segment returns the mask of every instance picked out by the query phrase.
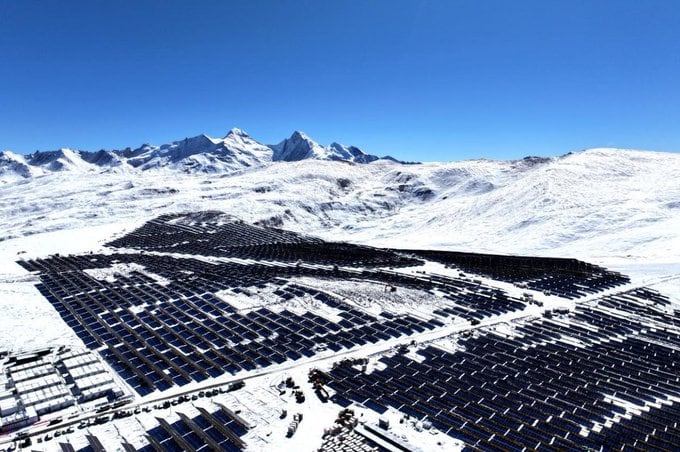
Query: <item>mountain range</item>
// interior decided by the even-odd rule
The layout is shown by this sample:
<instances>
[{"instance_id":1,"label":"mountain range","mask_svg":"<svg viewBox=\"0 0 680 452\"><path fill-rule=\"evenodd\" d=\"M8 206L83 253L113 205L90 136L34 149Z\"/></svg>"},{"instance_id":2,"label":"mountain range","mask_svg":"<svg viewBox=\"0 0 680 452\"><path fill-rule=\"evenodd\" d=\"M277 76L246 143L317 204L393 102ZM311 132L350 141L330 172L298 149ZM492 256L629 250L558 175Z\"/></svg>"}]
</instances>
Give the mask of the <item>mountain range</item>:
<instances>
[{"instance_id":1,"label":"mountain range","mask_svg":"<svg viewBox=\"0 0 680 452\"><path fill-rule=\"evenodd\" d=\"M62 149L51 151L39 151L26 155L21 155L8 151L0 152L0 180L36 176L60 171L89 172L107 172L144 171L156 169L169 169L187 172L212 173L230 173L249 168L262 166L275 161L285 161L289 162L311 159L316 160L345 161L357 163L371 163L381 158L367 153L354 146L346 146L335 142L327 146L320 145L302 132L296 131L288 138L275 145L264 145L255 140L242 130L233 128L222 138L211 138L204 134L158 146L146 144L134 149L130 148L109 151L103 150L96 152ZM389 156L382 159L394 160Z\"/></svg>"},{"instance_id":2,"label":"mountain range","mask_svg":"<svg viewBox=\"0 0 680 452\"><path fill-rule=\"evenodd\" d=\"M299 132L273 147L260 144L239 130L233 130L221 140L200 136L161 146L146 146L118 151L82 152L67 150L35 153L25 157L4 153L0 158L0 249L11 254L26 250L26 242L12 239L50 237L50 233L74 231L74 243L81 243L90 231L103 231L102 242L110 240L110 233L166 213L221 210L249 222L288 229L328 239L399 248L430 248L486 252L576 257L595 262L622 260L680 263L680 154L674 153L612 149L592 149L549 158L532 157L516 160L475 160L405 164L389 159L377 159L354 148L337 145L322 147ZM66 252L66 242L56 242L54 252Z\"/></svg>"}]
</instances>

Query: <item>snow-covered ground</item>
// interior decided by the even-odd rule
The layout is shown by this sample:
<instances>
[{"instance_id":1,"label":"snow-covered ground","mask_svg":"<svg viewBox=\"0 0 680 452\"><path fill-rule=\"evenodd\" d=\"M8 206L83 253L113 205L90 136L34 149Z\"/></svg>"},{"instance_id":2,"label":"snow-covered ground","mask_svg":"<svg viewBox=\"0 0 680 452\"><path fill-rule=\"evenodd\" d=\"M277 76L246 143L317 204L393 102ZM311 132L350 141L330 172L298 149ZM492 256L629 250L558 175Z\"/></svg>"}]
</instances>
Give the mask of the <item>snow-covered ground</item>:
<instances>
[{"instance_id":1,"label":"snow-covered ground","mask_svg":"<svg viewBox=\"0 0 680 452\"><path fill-rule=\"evenodd\" d=\"M4 320L0 333L0 349L24 350L46 346L83 345L34 286L38 279L16 264L17 260L59 254L98 252L105 243L164 213L209 210L221 210L249 222L258 222L324 238L403 249L422 248L567 257L575 257L631 275L631 285L647 285L680 302L680 154L597 149L551 159L532 159L517 161L474 161L405 165L383 159L369 164L311 160L268 163L230 173L185 172L161 167L145 171L122 169L100 172L86 168L40 173L28 178L7 178L0 186L0 310ZM326 283L322 289L363 302L356 292L366 293L365 309L401 304L403 310L428 312L437 305L435 296L424 300L404 289L397 300L374 284ZM312 394L299 434L290 444L306 450L321 445L304 443L305 433L329 427L337 411L318 406ZM275 421L272 413L291 402L258 391L257 398L244 401L253 406L271 404L258 419L272 418L271 435L279 435L288 421ZM262 450L279 441L260 428L251 439ZM305 378L306 367L294 371L296 380ZM105 278L126 269L119 268L95 276ZM427 272L446 273L446 268L424 268ZM297 282L314 286L313 281L302 280ZM512 294L512 286L502 288Z\"/></svg>"},{"instance_id":2,"label":"snow-covered ground","mask_svg":"<svg viewBox=\"0 0 680 452\"><path fill-rule=\"evenodd\" d=\"M104 243L163 213L219 209L250 222L260 222L328 239L399 248L423 248L574 257L615 269L632 276L635 282L651 284L677 301L680 290L680 238L680 154L598 149L555 158L512 161L481 160L406 165L383 159L369 164L313 160L274 163L231 174L182 173L170 168L147 171L78 172L63 170L40 176L10 180L0 186L0 294L6 323L0 332L0 346L17 346L13 328L30 318L39 323L53 318L56 329L62 328L56 313L25 280L26 272L14 262L19 259L99 250ZM26 345L45 345L62 336L69 345L67 330L54 333L41 327L41 334L26 340Z\"/></svg>"},{"instance_id":3,"label":"snow-covered ground","mask_svg":"<svg viewBox=\"0 0 680 452\"><path fill-rule=\"evenodd\" d=\"M218 209L235 215L248 222L264 221L287 229L331 238L384 246L436 248L511 253L572 256L589 259L628 258L650 262L680 260L680 154L613 150L591 150L545 161L474 161L404 165L382 160L368 164L311 160L275 163L232 174L183 173L170 169L142 172L77 173L63 171L37 177L11 181L0 185L0 222L5 240L44 232L73 229L87 230L95 226L144 221L166 212Z\"/></svg>"}]
</instances>

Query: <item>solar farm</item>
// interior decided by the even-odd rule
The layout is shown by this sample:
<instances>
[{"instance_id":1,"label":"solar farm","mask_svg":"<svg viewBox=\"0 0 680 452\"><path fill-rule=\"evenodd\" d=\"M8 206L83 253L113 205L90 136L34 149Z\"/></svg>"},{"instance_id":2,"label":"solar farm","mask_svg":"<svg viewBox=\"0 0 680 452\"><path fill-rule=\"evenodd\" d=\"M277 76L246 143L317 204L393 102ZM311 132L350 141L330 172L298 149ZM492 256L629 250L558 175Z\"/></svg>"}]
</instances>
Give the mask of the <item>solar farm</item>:
<instances>
[{"instance_id":1,"label":"solar farm","mask_svg":"<svg viewBox=\"0 0 680 452\"><path fill-rule=\"evenodd\" d=\"M0 448L36 450L143 450L147 451L266 450L380 451L385 450L559 450L585 448L592 450L675 449L680 441L680 313L661 292L632 284L625 275L574 259L479 254L428 250L384 249L323 240L288 231L244 223L220 212L163 215L111 240L98 252L23 260L18 264L39 279L36 288L82 341L81 349L40 351L30 356L3 355ZM31 390L22 381L39 381Z\"/></svg>"}]
</instances>

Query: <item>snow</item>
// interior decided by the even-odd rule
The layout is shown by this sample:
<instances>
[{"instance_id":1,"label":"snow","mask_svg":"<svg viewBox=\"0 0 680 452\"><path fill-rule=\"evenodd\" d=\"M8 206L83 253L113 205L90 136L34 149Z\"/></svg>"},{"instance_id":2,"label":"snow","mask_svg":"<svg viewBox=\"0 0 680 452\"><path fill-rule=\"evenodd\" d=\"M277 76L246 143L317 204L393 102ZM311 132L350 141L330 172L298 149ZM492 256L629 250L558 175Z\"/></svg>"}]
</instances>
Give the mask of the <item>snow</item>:
<instances>
[{"instance_id":1,"label":"snow","mask_svg":"<svg viewBox=\"0 0 680 452\"><path fill-rule=\"evenodd\" d=\"M40 170L30 167L24 156L16 154L10 151L0 152L0 180L13 180L31 177L40 174Z\"/></svg>"},{"instance_id":2,"label":"snow","mask_svg":"<svg viewBox=\"0 0 680 452\"><path fill-rule=\"evenodd\" d=\"M167 169L151 172L115 172L107 173L62 171L37 177L9 180L0 186L0 258L0 273L7 267L19 268L12 262L30 247L35 257L75 249L85 252L92 250L92 237L98 246L109 240L114 232L120 233L164 213L218 209L250 222L269 222L283 228L328 239L399 248L429 248L498 253L547 255L577 258L607 266L680 264L680 154L598 149L545 160L495 161L485 160L407 165L381 160L367 165L311 160L279 162L230 174L185 173ZM680 292L676 279L669 281L672 290ZM242 134L233 132L228 137L247 140Z\"/></svg>"},{"instance_id":3,"label":"snow","mask_svg":"<svg viewBox=\"0 0 680 452\"><path fill-rule=\"evenodd\" d=\"M95 163L104 158L67 150L41 157L48 166L58 161L59 171L30 163L31 159L6 153L0 155L0 283L0 310L3 314L0 349L24 350L55 345L83 346L34 286L38 279L16 264L16 260L72 253L101 252L105 243L162 214L187 211L220 210L248 222L271 221L283 228L327 239L406 249L423 248L579 258L630 275L632 286L647 285L680 302L680 154L604 149L596 149L555 158L512 161L475 160L459 162L406 165L381 159L367 165L317 159L328 155L319 144L313 159L272 162L272 150L235 128L221 139L202 137L164 147L149 146L116 154L119 159L104 168ZM280 367L235 394L228 402L251 410L261 426L247 438L255 449L277 448L293 413L300 411L306 414L295 437L284 445L307 451L320 446L319 431L331 426L338 407L324 406L307 388L307 403L300 405L273 392L260 391L286 374L303 384L311 362L295 368ZM362 308L376 313L383 309L427 314L437 307L438 294L424 297L405 288L394 295L371 283L314 282L300 277L293 282L315 287L362 304ZM231 302L246 310L267 302L271 286L246 298L227 293ZM118 266L99 268L94 262L90 274L104 279L144 268ZM452 321L441 330L416 337L420 340L441 340L467 326ZM541 310L532 304L524 311L483 322L479 329L521 317L540 315ZM400 343L400 339L350 352L359 356L383 351ZM433 263L425 267L398 271L447 274L455 271ZM520 296L520 288L484 279L483 283L501 288L513 296ZM157 169L142 171L128 163L132 159L147 159ZM277 309L306 310L305 299L297 300ZM288 405L289 418L279 421L277 410ZM336 358L322 352L317 357L327 366ZM543 296L546 308L565 301ZM105 425L90 429L106 439ZM414 426L402 426L397 434L409 435ZM141 424L133 422L130 431L142 432ZM337 152L350 152L349 148L332 145ZM199 152L205 147L216 147L209 153ZM367 298L356 297L357 290Z\"/></svg>"},{"instance_id":4,"label":"snow","mask_svg":"<svg viewBox=\"0 0 680 452\"><path fill-rule=\"evenodd\" d=\"M367 165L309 160L255 166L235 173L187 173L167 168L153 172L83 173L75 177L66 171L33 178L9 181L0 186L0 213L5 239L47 232L146 219L165 213L209 208L223 210L250 222L272 220L284 228L328 238L401 248L437 248L485 252L571 256L588 260L621 259L680 262L680 210L676 200L680 198L680 158L679 154L608 150L593 150L540 162L488 160L407 165L382 160ZM205 160L191 160L204 169L216 163Z\"/></svg>"},{"instance_id":5,"label":"snow","mask_svg":"<svg viewBox=\"0 0 680 452\"><path fill-rule=\"evenodd\" d=\"M321 148L318 144L307 139L306 135L304 135L298 132L294 132L291 137L280 142L279 144L272 146L273 154L272 158L276 161L295 161L302 160L311 156L314 148Z\"/></svg>"},{"instance_id":6,"label":"snow","mask_svg":"<svg viewBox=\"0 0 680 452\"><path fill-rule=\"evenodd\" d=\"M231 174L252 168L269 165L273 160L296 161L305 159L342 160L364 163L375 161L378 157L367 154L353 146L344 146L336 143L323 147L301 132L294 132L292 136L277 145L268 146L258 142L241 129L233 128L222 138L213 138L203 134L158 146L146 144L134 149L129 147L121 150L89 152L64 148L54 151L39 151L22 157L9 151L0 152L0 182L5 183L62 171L74 173L110 173L137 174L141 171L169 172Z\"/></svg>"},{"instance_id":7,"label":"snow","mask_svg":"<svg viewBox=\"0 0 680 452\"><path fill-rule=\"evenodd\" d=\"M382 160L366 165L324 161L279 162L230 175L213 175L158 172L100 173L62 171L38 177L10 181L0 186L0 275L0 292L9 296L2 300L8 306L18 293L35 320L59 319L48 304L44 310L37 309L41 295L27 283L10 281L25 276L25 271L14 262L19 259L99 250L104 243L163 213L217 209L251 222L276 220L280 227L328 239L399 248L434 248L486 252L574 257L630 274L636 282L651 284L678 301L680 266L680 209L676 205L680 195L680 154L597 149L546 160L496 161L485 160L407 165ZM416 192L424 188L432 191L432 197L423 200ZM248 140L243 134L234 131L226 139ZM11 333L5 328L5 346L14 344ZM42 339L64 335L66 330L52 336L43 334ZM19 323L22 314L18 311L12 317Z\"/></svg>"},{"instance_id":8,"label":"snow","mask_svg":"<svg viewBox=\"0 0 680 452\"><path fill-rule=\"evenodd\" d=\"M84 345L71 328L63 321L58 313L35 288L36 280L27 280L15 282L0 275L0 312L2 312L2 328L0 328L0 351L10 351L19 352L60 345L78 347L83 347Z\"/></svg>"},{"instance_id":9,"label":"snow","mask_svg":"<svg viewBox=\"0 0 680 452\"><path fill-rule=\"evenodd\" d=\"M161 213L219 208L250 222L261 222L310 234L382 246L451 249L485 252L571 256L588 260L627 259L650 262L680 262L680 200L680 154L612 149L592 149L555 158L527 158L515 161L472 160L459 162L407 165L381 159L368 164L352 164L347 160L364 161L368 154L336 143L324 148L300 131L273 147L260 144L240 129L233 129L221 140L202 135L161 146L146 145L134 150L92 153L66 149L32 154L25 157L6 152L0 155L0 213L4 239L151 217ZM338 158L347 159L341 162L325 161Z\"/></svg>"}]
</instances>

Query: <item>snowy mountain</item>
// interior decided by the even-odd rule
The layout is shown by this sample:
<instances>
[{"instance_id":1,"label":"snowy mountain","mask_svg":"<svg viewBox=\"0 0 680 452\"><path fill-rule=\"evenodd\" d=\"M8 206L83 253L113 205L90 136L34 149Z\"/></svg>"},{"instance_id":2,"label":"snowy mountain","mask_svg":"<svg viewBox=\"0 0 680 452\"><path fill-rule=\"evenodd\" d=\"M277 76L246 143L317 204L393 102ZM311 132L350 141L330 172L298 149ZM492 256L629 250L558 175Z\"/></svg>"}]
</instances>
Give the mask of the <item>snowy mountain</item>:
<instances>
[{"instance_id":1,"label":"snowy mountain","mask_svg":"<svg viewBox=\"0 0 680 452\"><path fill-rule=\"evenodd\" d=\"M24 157L9 151L0 152L0 180L11 180L22 177L27 178L35 175L39 170L30 166Z\"/></svg>"},{"instance_id":2,"label":"snowy mountain","mask_svg":"<svg viewBox=\"0 0 680 452\"><path fill-rule=\"evenodd\" d=\"M336 143L323 147L301 132L294 132L291 137L276 145L268 146L260 143L241 130L234 127L224 138L211 138L204 134L158 146L146 144L134 149L128 148L121 150L91 152L62 149L56 151L36 152L25 157L9 152L0 153L0 181L7 181L21 177L25 178L58 171L89 172L124 172L131 173L150 170L166 170L190 173L232 173L269 164L273 161L296 161L308 159L323 160L343 160L358 163L368 163L378 160L377 156L370 155L353 146L346 146Z\"/></svg>"},{"instance_id":3,"label":"snowy mountain","mask_svg":"<svg viewBox=\"0 0 680 452\"><path fill-rule=\"evenodd\" d=\"M174 142L160 146L154 146L146 144L134 150L113 151L114 154L123 158L133 167L143 171L151 169L168 168L189 172L213 173L224 172L231 172L254 166L259 166L271 160L271 150L267 147L250 138L247 134L239 129L232 129L223 139L216 139L203 135Z\"/></svg>"},{"instance_id":4,"label":"snowy mountain","mask_svg":"<svg viewBox=\"0 0 680 452\"><path fill-rule=\"evenodd\" d=\"M307 159L326 160L343 160L358 163L368 163L380 159L377 156L366 154L358 148L353 146L348 147L334 142L330 145L326 147L321 146L302 132L296 131L289 138L284 140L278 144L270 146L273 151L273 161L298 161Z\"/></svg>"},{"instance_id":5,"label":"snowy mountain","mask_svg":"<svg viewBox=\"0 0 680 452\"><path fill-rule=\"evenodd\" d=\"M346 146L335 142L328 146L328 148L332 156L331 160L346 160L358 163L369 163L379 159L379 157L365 153L355 146ZM389 157L382 157L385 158L392 159Z\"/></svg>"},{"instance_id":6,"label":"snowy mountain","mask_svg":"<svg viewBox=\"0 0 680 452\"><path fill-rule=\"evenodd\" d=\"M680 154L598 148L554 158L529 158L513 161L474 160L457 162L408 165L381 159L366 165L354 164L349 172L346 163L311 159L282 163L268 163L231 174L173 171L171 178L166 171L140 171L165 160L185 169L203 146L225 153L250 147L251 162L266 161L268 155L265 147L236 132L220 140L206 139L180 141L164 149L145 147L116 154L130 170L109 172L79 171L76 178L71 171L43 172L40 178L17 177L0 186L0 223L5 246L10 239L47 232L104 227L107 232L169 212L220 210L252 223L275 226L325 238L401 248L436 248L501 253L523 253L558 256L572 256L597 262L601 259L634 259L680 263ZM18 171L36 172L43 167L35 167L8 153L1 160ZM68 157L75 161L74 153L66 153L55 161Z\"/></svg>"},{"instance_id":7,"label":"snowy mountain","mask_svg":"<svg viewBox=\"0 0 680 452\"><path fill-rule=\"evenodd\" d=\"M19 178L26 178L43 175L55 172L86 173L116 172L116 168L123 168L128 165L114 153L102 150L97 152L80 151L68 149L61 149L54 151L38 151L24 156L15 154L9 151L0 152L0 180L5 182Z\"/></svg>"}]
</instances>

